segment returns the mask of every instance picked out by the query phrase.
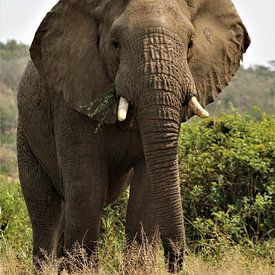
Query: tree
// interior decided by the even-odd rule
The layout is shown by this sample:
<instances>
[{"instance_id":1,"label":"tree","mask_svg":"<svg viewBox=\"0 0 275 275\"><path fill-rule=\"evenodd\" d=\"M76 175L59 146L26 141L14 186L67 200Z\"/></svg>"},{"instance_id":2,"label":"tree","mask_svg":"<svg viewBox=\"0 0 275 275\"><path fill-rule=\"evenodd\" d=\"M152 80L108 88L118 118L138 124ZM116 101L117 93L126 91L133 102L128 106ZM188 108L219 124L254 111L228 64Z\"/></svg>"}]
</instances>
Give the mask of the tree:
<instances>
[{"instance_id":1,"label":"tree","mask_svg":"<svg viewBox=\"0 0 275 275\"><path fill-rule=\"evenodd\" d=\"M18 86L23 72L25 68L29 58L28 50L28 46L23 44L19 44L14 40L9 40L6 44L2 43L0 44L1 58L1 68L0 81L6 84L6 86L16 92Z\"/></svg>"}]
</instances>

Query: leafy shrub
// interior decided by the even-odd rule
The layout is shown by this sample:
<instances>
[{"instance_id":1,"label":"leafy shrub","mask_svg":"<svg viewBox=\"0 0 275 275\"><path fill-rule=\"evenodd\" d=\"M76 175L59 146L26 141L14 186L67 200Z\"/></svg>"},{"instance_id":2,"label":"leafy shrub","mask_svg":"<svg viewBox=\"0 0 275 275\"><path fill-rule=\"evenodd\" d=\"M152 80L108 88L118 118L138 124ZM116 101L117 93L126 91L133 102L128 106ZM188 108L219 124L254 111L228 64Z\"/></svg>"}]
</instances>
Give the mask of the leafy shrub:
<instances>
[{"instance_id":1,"label":"leafy shrub","mask_svg":"<svg viewBox=\"0 0 275 275\"><path fill-rule=\"evenodd\" d=\"M23 260L29 260L31 253L31 246L32 232L30 223L25 203L23 199L18 181L12 179L2 175L0 175L0 243L0 255L7 255L16 251L18 256Z\"/></svg>"},{"instance_id":2,"label":"leafy shrub","mask_svg":"<svg viewBox=\"0 0 275 275\"><path fill-rule=\"evenodd\" d=\"M118 250L123 251L125 242L124 241L125 224L127 205L129 197L129 188L127 188L119 199L114 204L106 206L103 211L103 215L101 225L101 243L104 244L109 241L113 242L112 243L112 249L117 251Z\"/></svg>"},{"instance_id":3,"label":"leafy shrub","mask_svg":"<svg viewBox=\"0 0 275 275\"><path fill-rule=\"evenodd\" d=\"M274 172L275 162L275 120L263 114L259 121L247 116L243 117L237 113L218 118L214 118L194 123L187 123L182 126L180 141L180 170L182 182L183 207L185 212L187 237L190 244L196 249L201 249L206 243L218 243L220 238L226 238L230 243L245 244L255 243L275 237L275 176Z\"/></svg>"}]
</instances>

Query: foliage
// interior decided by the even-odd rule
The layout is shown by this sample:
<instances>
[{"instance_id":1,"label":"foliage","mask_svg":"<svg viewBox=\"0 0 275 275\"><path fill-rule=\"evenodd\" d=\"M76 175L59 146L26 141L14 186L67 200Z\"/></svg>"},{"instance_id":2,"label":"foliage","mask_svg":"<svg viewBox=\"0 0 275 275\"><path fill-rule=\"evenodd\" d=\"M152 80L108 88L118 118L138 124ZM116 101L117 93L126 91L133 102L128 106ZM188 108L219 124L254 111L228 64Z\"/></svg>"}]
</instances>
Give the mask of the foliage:
<instances>
[{"instance_id":1,"label":"foliage","mask_svg":"<svg viewBox=\"0 0 275 275\"><path fill-rule=\"evenodd\" d=\"M17 117L16 94L18 85L28 60L28 46L22 44L18 44L15 40L10 40L5 44L0 41L0 50L1 54L0 59L1 64L0 71L1 69L0 78L0 145L1 143L0 152L0 172L11 176L16 174L16 164L15 129L17 126Z\"/></svg>"},{"instance_id":2,"label":"foliage","mask_svg":"<svg viewBox=\"0 0 275 275\"><path fill-rule=\"evenodd\" d=\"M18 181L12 179L2 175L0 175L0 242L0 255L4 255L8 256L13 251L17 251L17 255L20 259L25 261L29 261L31 253L31 246L32 232L28 215L25 203L22 197L20 187Z\"/></svg>"},{"instance_id":3,"label":"foliage","mask_svg":"<svg viewBox=\"0 0 275 275\"><path fill-rule=\"evenodd\" d=\"M244 245L253 245L275 237L275 176L274 172L275 162L275 120L263 114L259 121L248 116L243 117L238 113L195 123L187 123L182 126L180 142L180 169L182 184L183 206L185 210L187 241L197 250L202 249L205 245L218 243L221 238L226 237L227 242Z\"/></svg>"},{"instance_id":4,"label":"foliage","mask_svg":"<svg viewBox=\"0 0 275 275\"><path fill-rule=\"evenodd\" d=\"M101 229L102 237L101 242L103 242L107 240L114 240L114 235L117 240L123 240L124 236L125 220L126 216L126 212L129 195L129 189L126 189L121 197L113 204L105 207L103 212L103 216L101 224Z\"/></svg>"},{"instance_id":5,"label":"foliage","mask_svg":"<svg viewBox=\"0 0 275 275\"><path fill-rule=\"evenodd\" d=\"M112 89L108 92L99 97L92 102L87 105L81 106L82 109L87 109L88 113L89 113L88 116L93 119L93 118L97 118L97 116L100 116L101 119L105 119L103 118L105 117L107 112L112 108L116 101L116 100L114 88L113 86Z\"/></svg>"},{"instance_id":6,"label":"foliage","mask_svg":"<svg viewBox=\"0 0 275 275\"><path fill-rule=\"evenodd\" d=\"M1 143L0 151L0 172L5 174L11 176L16 174L17 167L16 162L15 133L16 133L15 129L17 124L17 110L15 97L14 93L11 89L7 88L7 86L0 82L0 99L1 97L0 106L0 145Z\"/></svg>"},{"instance_id":7,"label":"foliage","mask_svg":"<svg viewBox=\"0 0 275 275\"><path fill-rule=\"evenodd\" d=\"M2 145L0 149L0 174L1 174L15 178L17 175L17 162L16 151L14 147L6 144L4 145ZM14 132L9 135L11 136L4 136L8 139L13 139L15 136Z\"/></svg>"},{"instance_id":8,"label":"foliage","mask_svg":"<svg viewBox=\"0 0 275 275\"><path fill-rule=\"evenodd\" d=\"M17 123L17 111L15 93L4 84L0 82L0 99L1 97L0 106L0 133L2 137L4 135L12 129L16 127Z\"/></svg>"},{"instance_id":9,"label":"foliage","mask_svg":"<svg viewBox=\"0 0 275 275\"><path fill-rule=\"evenodd\" d=\"M101 251L101 257L104 259L108 258L108 261L104 261L104 268L107 270L111 270L114 266L119 267L119 257L123 263L123 254L125 250L125 225L127 205L129 196L129 189L126 189L121 197L114 204L106 206L103 211L103 215L100 228L101 236L99 244ZM115 262L112 258L115 256Z\"/></svg>"},{"instance_id":10,"label":"foliage","mask_svg":"<svg viewBox=\"0 0 275 275\"><path fill-rule=\"evenodd\" d=\"M90 118L99 121L99 123L95 131L96 134L101 125L102 126L104 120L108 114L114 110L117 105L117 99L115 93L114 87L112 84L111 90L107 92L93 101L86 105L80 107L87 111L89 119Z\"/></svg>"},{"instance_id":11,"label":"foliage","mask_svg":"<svg viewBox=\"0 0 275 275\"><path fill-rule=\"evenodd\" d=\"M211 104L208 108L211 114L220 114L224 112L230 113L231 109L227 107L230 102L239 112L243 114L248 113L254 117L260 114L253 111L255 107L266 113L270 115L275 115L274 103L275 89L275 72L270 68L264 66L256 65L247 69L241 67L238 71L236 75L230 83L228 87L219 95L218 99L219 105L217 103ZM271 65L273 64L271 60Z\"/></svg>"},{"instance_id":12,"label":"foliage","mask_svg":"<svg viewBox=\"0 0 275 275\"><path fill-rule=\"evenodd\" d=\"M16 91L18 87L22 74L27 63L29 58L28 50L28 46L23 44L19 44L14 40L10 40L5 44L0 42L1 60L1 68L0 81L6 84L6 86L14 91Z\"/></svg>"}]
</instances>

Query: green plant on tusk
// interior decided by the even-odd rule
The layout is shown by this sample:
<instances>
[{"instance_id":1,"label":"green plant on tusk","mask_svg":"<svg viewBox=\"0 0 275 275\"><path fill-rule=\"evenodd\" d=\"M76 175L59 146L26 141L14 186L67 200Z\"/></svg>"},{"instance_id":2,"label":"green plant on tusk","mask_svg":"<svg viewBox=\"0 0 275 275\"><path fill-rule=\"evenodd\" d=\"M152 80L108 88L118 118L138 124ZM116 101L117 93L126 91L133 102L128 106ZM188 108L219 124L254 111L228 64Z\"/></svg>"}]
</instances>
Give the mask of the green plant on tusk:
<instances>
[{"instance_id":1,"label":"green plant on tusk","mask_svg":"<svg viewBox=\"0 0 275 275\"><path fill-rule=\"evenodd\" d=\"M96 128L95 132L96 134L103 123L106 116L110 111L114 109L117 104L117 97L116 97L114 85L112 83L112 85L109 91L98 97L95 100L88 104L81 106L80 105L81 109L86 109L88 114L88 118L95 119L100 122L99 123Z\"/></svg>"}]
</instances>

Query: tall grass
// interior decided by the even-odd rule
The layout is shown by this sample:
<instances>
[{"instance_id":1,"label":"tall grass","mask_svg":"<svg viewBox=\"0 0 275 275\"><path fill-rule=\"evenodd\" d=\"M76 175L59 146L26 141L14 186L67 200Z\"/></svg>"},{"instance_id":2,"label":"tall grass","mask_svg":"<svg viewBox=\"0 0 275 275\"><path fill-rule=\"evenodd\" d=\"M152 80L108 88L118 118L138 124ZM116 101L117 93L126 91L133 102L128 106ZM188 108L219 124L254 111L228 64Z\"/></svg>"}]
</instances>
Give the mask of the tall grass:
<instances>
[{"instance_id":1,"label":"tall grass","mask_svg":"<svg viewBox=\"0 0 275 275\"><path fill-rule=\"evenodd\" d=\"M186 257L185 270L177 274L200 275L259 275L271 275L275 274L275 267L271 265L266 261L247 254L239 248L236 247L224 250L222 257L218 260L214 257L206 261L203 256L190 253ZM120 252L108 251L108 244L104 251L100 251L99 262L99 268L93 267L90 260L86 258L83 252L77 251L77 256L71 254L68 259L70 260L71 268L70 274L75 275L79 274L84 275L98 274L106 275L110 274L117 275L129 274L134 275L151 275L169 274L166 270L161 251L160 251L155 265L152 256L155 253L149 250L145 254L142 266L138 265L139 261L133 261L125 267L124 258L124 253ZM0 258L0 274L11 275L17 275L22 274L26 275L33 274L34 270L31 264L27 264L18 260L16 252L8 258ZM62 262L62 259L57 259L53 257L48 257L47 261L42 264L39 274L44 275L58 274L58 268ZM78 261L81 252L84 256L84 263L79 268ZM62 274L68 274L65 270Z\"/></svg>"}]
</instances>

